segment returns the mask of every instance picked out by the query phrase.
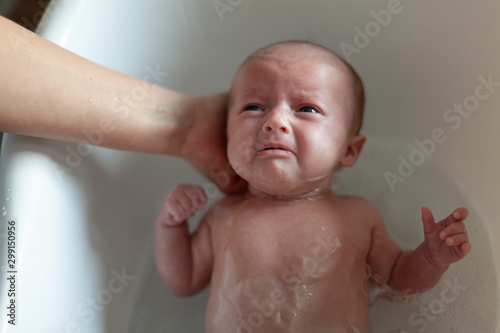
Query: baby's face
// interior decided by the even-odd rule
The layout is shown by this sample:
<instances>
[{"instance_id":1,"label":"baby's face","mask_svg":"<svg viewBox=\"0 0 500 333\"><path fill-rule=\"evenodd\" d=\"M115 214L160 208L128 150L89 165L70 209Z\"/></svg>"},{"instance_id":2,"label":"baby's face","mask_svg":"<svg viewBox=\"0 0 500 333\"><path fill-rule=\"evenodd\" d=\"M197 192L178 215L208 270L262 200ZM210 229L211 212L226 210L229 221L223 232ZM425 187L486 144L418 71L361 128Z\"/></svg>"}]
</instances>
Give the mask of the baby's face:
<instances>
[{"instance_id":1,"label":"baby's face","mask_svg":"<svg viewBox=\"0 0 500 333\"><path fill-rule=\"evenodd\" d=\"M353 97L345 83L345 75L328 64L311 61L311 59L300 60L285 66L278 60L259 60L248 61L239 71L234 82L228 120L228 154L231 165L242 178L248 181L250 189L272 195L295 195L331 186L334 170L339 166L348 166L349 150L352 138L351 127L354 116L349 99Z\"/></svg>"}]
</instances>

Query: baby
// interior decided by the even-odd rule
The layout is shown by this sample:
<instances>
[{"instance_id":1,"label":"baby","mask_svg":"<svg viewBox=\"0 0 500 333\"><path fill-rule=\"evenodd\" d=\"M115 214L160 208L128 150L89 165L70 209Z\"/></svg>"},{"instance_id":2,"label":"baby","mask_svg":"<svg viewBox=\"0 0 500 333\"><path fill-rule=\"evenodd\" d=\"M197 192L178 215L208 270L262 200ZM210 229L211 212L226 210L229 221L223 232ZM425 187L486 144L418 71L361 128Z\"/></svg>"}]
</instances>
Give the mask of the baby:
<instances>
[{"instance_id":1,"label":"baby","mask_svg":"<svg viewBox=\"0 0 500 333\"><path fill-rule=\"evenodd\" d=\"M257 51L244 62L235 76L230 96L227 130L229 160L236 173L249 183L245 194L227 196L213 205L193 234L189 232L186 220L204 207L207 201L204 191L200 186L180 185L167 197L156 223L155 248L156 261L162 280L173 293L180 296L192 295L211 283L205 323L206 332L226 333L281 332L369 332L369 286L388 286L392 292L416 293L432 288L451 264L466 256L471 250L464 222L468 214L466 208L459 208L437 224L430 210L424 207L422 213L425 241L413 251L402 251L389 236L380 215L371 203L361 197L337 195L331 191L332 180L339 169L354 165L367 138L358 134L362 119L364 99L362 82L352 68L330 51L312 43L295 41L275 44Z\"/></svg>"}]
</instances>

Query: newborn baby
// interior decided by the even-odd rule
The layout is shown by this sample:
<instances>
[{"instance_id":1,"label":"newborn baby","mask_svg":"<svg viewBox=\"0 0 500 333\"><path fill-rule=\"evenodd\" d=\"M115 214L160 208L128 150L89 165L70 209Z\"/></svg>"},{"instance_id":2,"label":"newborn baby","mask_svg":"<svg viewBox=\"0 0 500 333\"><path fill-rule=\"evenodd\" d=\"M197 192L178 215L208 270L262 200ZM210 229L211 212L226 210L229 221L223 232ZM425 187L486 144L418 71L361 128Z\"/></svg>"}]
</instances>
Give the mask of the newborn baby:
<instances>
[{"instance_id":1,"label":"newborn baby","mask_svg":"<svg viewBox=\"0 0 500 333\"><path fill-rule=\"evenodd\" d=\"M413 251L402 251L388 235L380 215L370 202L358 196L340 196L331 191L332 180L339 169L354 165L366 139L358 133L362 120L364 99L362 83L353 69L328 49L306 42L283 42L258 50L245 61L235 76L230 96L227 130L229 160L236 173L249 183L245 194L227 196L212 206L194 233L190 235L186 221L207 203L206 195L200 186L180 185L167 197L156 223L155 250L157 266L162 279L171 292L181 296L192 295L211 283L205 323L206 332L274 332L369 332L369 286L388 286L391 292L417 293L430 288L437 283L450 264L466 256L471 250L464 222L468 214L465 208L456 209L445 219L436 224L429 209L421 208L425 241Z\"/></svg>"}]
</instances>

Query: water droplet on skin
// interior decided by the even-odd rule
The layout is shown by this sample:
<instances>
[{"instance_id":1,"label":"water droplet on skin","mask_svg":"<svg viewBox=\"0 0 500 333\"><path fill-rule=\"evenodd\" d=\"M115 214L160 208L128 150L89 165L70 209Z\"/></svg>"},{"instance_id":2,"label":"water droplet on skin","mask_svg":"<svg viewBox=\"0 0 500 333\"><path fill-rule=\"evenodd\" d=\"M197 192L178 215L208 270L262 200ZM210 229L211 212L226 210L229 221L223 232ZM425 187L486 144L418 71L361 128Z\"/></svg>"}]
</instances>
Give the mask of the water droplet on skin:
<instances>
[{"instance_id":1,"label":"water droplet on skin","mask_svg":"<svg viewBox=\"0 0 500 333\"><path fill-rule=\"evenodd\" d=\"M301 285L301 286L304 292L305 297L308 299L312 296L312 293L307 290L307 286L304 284Z\"/></svg>"}]
</instances>

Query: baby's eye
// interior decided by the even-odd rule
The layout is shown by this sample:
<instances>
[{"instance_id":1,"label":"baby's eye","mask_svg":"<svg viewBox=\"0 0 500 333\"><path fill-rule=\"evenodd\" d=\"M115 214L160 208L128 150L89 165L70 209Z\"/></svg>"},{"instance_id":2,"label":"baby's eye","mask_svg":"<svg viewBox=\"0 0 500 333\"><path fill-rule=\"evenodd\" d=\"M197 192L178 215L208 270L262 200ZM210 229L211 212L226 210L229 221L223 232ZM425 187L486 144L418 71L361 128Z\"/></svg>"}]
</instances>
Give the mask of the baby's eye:
<instances>
[{"instance_id":1,"label":"baby's eye","mask_svg":"<svg viewBox=\"0 0 500 333\"><path fill-rule=\"evenodd\" d=\"M262 111L262 110L259 106L255 105L247 105L244 109L244 111Z\"/></svg>"},{"instance_id":2,"label":"baby's eye","mask_svg":"<svg viewBox=\"0 0 500 333\"><path fill-rule=\"evenodd\" d=\"M315 108L308 106L303 106L305 107L301 107L298 111L298 112L313 113L318 113L318 112Z\"/></svg>"}]
</instances>

